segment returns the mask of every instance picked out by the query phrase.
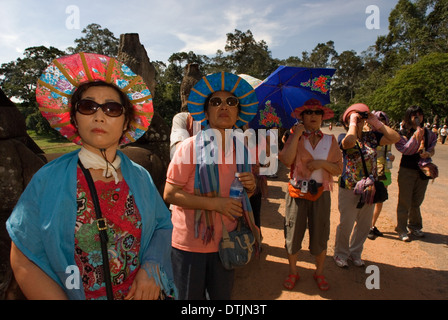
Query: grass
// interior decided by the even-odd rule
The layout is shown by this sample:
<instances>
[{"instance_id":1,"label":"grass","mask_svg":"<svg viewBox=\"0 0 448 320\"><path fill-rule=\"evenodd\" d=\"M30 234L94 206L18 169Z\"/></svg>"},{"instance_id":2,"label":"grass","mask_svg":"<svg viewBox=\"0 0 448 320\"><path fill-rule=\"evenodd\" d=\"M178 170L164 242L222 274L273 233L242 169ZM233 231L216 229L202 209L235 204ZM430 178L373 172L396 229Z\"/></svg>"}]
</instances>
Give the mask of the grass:
<instances>
[{"instance_id":1,"label":"grass","mask_svg":"<svg viewBox=\"0 0 448 320\"><path fill-rule=\"evenodd\" d=\"M31 130L27 130L28 134L45 153L67 153L75 150L81 147L69 141L65 138L61 137L57 137L46 135L37 135L35 131Z\"/></svg>"}]
</instances>

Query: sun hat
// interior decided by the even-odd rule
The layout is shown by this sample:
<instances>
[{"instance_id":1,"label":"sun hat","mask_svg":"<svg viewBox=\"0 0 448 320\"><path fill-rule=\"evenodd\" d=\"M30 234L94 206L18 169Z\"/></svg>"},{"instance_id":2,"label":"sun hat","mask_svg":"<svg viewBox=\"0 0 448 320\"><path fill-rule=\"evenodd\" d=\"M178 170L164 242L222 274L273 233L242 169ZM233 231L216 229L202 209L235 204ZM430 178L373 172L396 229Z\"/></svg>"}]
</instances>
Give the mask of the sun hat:
<instances>
[{"instance_id":1,"label":"sun hat","mask_svg":"<svg viewBox=\"0 0 448 320\"><path fill-rule=\"evenodd\" d=\"M312 110L314 110L319 109L324 111L323 115L322 120L326 120L330 119L335 116L334 115L334 111L328 107L322 106L321 102L317 99L313 98L306 101L305 102L302 106L296 108L291 114L292 117L297 119L301 119L301 115L303 111L311 109Z\"/></svg>"},{"instance_id":2,"label":"sun hat","mask_svg":"<svg viewBox=\"0 0 448 320\"><path fill-rule=\"evenodd\" d=\"M134 109L134 118L130 122L127 130L120 141L120 145L128 144L137 140L146 132L154 115L152 97L148 88L141 77L132 72L130 68L113 58L98 54L88 53L79 53L65 56L56 59L46 68L38 81L36 92L36 98L40 111L54 129L69 140L81 146L82 142L76 127L70 121L71 97L80 85L89 82L102 81L116 85L130 100Z\"/></svg>"},{"instance_id":3,"label":"sun hat","mask_svg":"<svg viewBox=\"0 0 448 320\"><path fill-rule=\"evenodd\" d=\"M208 97L213 93L219 91L227 91L232 93L239 99L241 108L238 115L238 119L235 125L237 127L241 127L249 122L256 115L258 108L258 101L257 96L252 86L245 80L237 75L225 72L219 72L205 76L197 82L190 92L187 103L188 109L190 113L195 121L200 121L202 125L206 124L204 104Z\"/></svg>"},{"instance_id":4,"label":"sun hat","mask_svg":"<svg viewBox=\"0 0 448 320\"><path fill-rule=\"evenodd\" d=\"M344 113L342 118L343 122L347 123L347 117L352 111L361 112L368 112L369 114L370 110L369 107L366 105L361 103L357 103L352 105L348 108L346 110Z\"/></svg>"},{"instance_id":5,"label":"sun hat","mask_svg":"<svg viewBox=\"0 0 448 320\"><path fill-rule=\"evenodd\" d=\"M374 114L379 120L381 117L385 119L385 123L388 127L389 125L389 118L385 112L381 111L374 111Z\"/></svg>"}]
</instances>

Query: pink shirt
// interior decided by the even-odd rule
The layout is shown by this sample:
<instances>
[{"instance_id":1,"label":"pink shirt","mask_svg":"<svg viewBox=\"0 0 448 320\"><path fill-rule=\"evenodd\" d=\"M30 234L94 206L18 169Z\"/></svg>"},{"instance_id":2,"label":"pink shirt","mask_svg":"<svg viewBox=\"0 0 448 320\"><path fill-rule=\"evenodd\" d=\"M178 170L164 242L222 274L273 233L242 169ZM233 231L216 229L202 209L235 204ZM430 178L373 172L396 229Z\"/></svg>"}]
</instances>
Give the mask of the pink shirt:
<instances>
[{"instance_id":1,"label":"pink shirt","mask_svg":"<svg viewBox=\"0 0 448 320\"><path fill-rule=\"evenodd\" d=\"M323 157L314 157L307 149L307 147L312 148L307 137L301 137L298 143L297 153L293 167L293 177L298 180L305 179L311 179L312 173L307 167L307 163L310 161L319 159L328 161L338 165L342 173L343 160L342 162L342 153L334 135L330 135L324 134L324 136L318 143L315 148L323 147L324 150L321 150L320 153L327 155ZM321 181L316 181L323 184L324 191L333 190L333 176L327 171L322 169L322 174ZM307 142L307 145L304 143Z\"/></svg>"},{"instance_id":2,"label":"pink shirt","mask_svg":"<svg viewBox=\"0 0 448 320\"><path fill-rule=\"evenodd\" d=\"M236 223L216 212L212 213L214 229L214 238L206 245L200 237L196 238L194 233L195 227L195 211L192 209L185 209L174 204L172 207L172 221L173 225L172 246L180 250L202 253L218 252L219 243L222 238L222 217L227 230L230 232L236 228ZM177 148L173 158L168 168L166 181L171 184L183 187L184 191L194 195L194 184L196 168L195 159L196 155L194 151L195 137L191 137L183 141ZM237 168L234 160L232 164L226 164L223 156L221 154L222 164L218 165L219 173L220 197L229 197L230 186L234 178ZM203 201L208 201L205 197ZM201 226L205 226L205 221Z\"/></svg>"}]
</instances>

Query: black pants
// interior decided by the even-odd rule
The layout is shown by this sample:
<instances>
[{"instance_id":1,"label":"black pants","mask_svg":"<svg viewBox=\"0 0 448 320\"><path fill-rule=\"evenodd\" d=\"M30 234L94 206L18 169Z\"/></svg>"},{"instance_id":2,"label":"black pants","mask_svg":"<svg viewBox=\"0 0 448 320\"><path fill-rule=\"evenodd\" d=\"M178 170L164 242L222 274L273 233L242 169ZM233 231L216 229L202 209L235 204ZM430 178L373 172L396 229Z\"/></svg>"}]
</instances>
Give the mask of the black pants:
<instances>
[{"instance_id":1,"label":"black pants","mask_svg":"<svg viewBox=\"0 0 448 320\"><path fill-rule=\"evenodd\" d=\"M204 300L208 298L211 300L230 300L234 281L234 271L226 270L223 266L218 253L199 253L184 251L172 247L172 263L174 275L174 281L178 290L179 300Z\"/></svg>"},{"instance_id":2,"label":"black pants","mask_svg":"<svg viewBox=\"0 0 448 320\"><path fill-rule=\"evenodd\" d=\"M260 192L258 193L251 196L253 197L250 197L250 201L253 212L254 217L254 221L257 227L258 226L260 229L261 225L261 219L260 215L261 209L262 193Z\"/></svg>"}]
</instances>

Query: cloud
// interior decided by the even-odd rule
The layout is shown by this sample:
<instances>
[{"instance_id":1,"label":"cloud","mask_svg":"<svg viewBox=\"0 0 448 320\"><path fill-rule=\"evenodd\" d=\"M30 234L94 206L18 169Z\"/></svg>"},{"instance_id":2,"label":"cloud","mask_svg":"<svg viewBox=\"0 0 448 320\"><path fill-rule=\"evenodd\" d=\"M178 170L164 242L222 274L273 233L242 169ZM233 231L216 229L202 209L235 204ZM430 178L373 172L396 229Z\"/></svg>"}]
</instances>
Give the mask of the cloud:
<instances>
[{"instance_id":1,"label":"cloud","mask_svg":"<svg viewBox=\"0 0 448 320\"><path fill-rule=\"evenodd\" d=\"M225 45L226 41L226 36L213 40L208 40L207 38L200 36L181 33L178 33L177 36L181 41L185 43L185 46L180 49L181 52L187 52L192 51L196 53L207 55L211 55L215 54L218 49L223 49Z\"/></svg>"},{"instance_id":2,"label":"cloud","mask_svg":"<svg viewBox=\"0 0 448 320\"><path fill-rule=\"evenodd\" d=\"M172 34L185 44L180 51L192 51L206 55L215 54L218 49L224 50L227 38L227 33L232 33L237 29L243 32L250 30L253 34L256 41L264 40L269 46L274 45L278 34L284 31L284 27L279 23L269 18L274 9L272 5L262 6L258 9L251 6L247 6L245 2L239 6L231 2L226 4L222 11L216 10L219 14L210 22L202 21L202 26L207 25L206 31L195 28L190 26L190 33L173 31ZM203 20L209 20L207 17Z\"/></svg>"},{"instance_id":3,"label":"cloud","mask_svg":"<svg viewBox=\"0 0 448 320\"><path fill-rule=\"evenodd\" d=\"M374 2L370 0L275 0L197 0L193 1L177 0L152 1L142 0L133 0L125 3L117 0L48 0L44 1L22 0L19 1L1 1L0 22L0 64L18 58L17 49L22 50L28 47L48 44L62 50L74 45L74 40L83 36L81 30L91 23L97 23L113 32L117 38L124 33L139 33L141 42L147 50L151 60L166 61L172 53L183 51L193 51L198 54L214 55L218 49L224 50L227 33L233 33L235 29L243 31L251 30L256 41L265 40L274 58L286 58L292 55L300 56L302 51L311 51L318 43L333 40L337 48L358 50L374 43L378 34L387 32L387 18L391 9L399 0L374 0L381 10L381 30L372 31L365 28L365 8ZM66 26L66 7L74 4L79 7L81 20L80 30L68 30Z\"/></svg>"}]
</instances>

